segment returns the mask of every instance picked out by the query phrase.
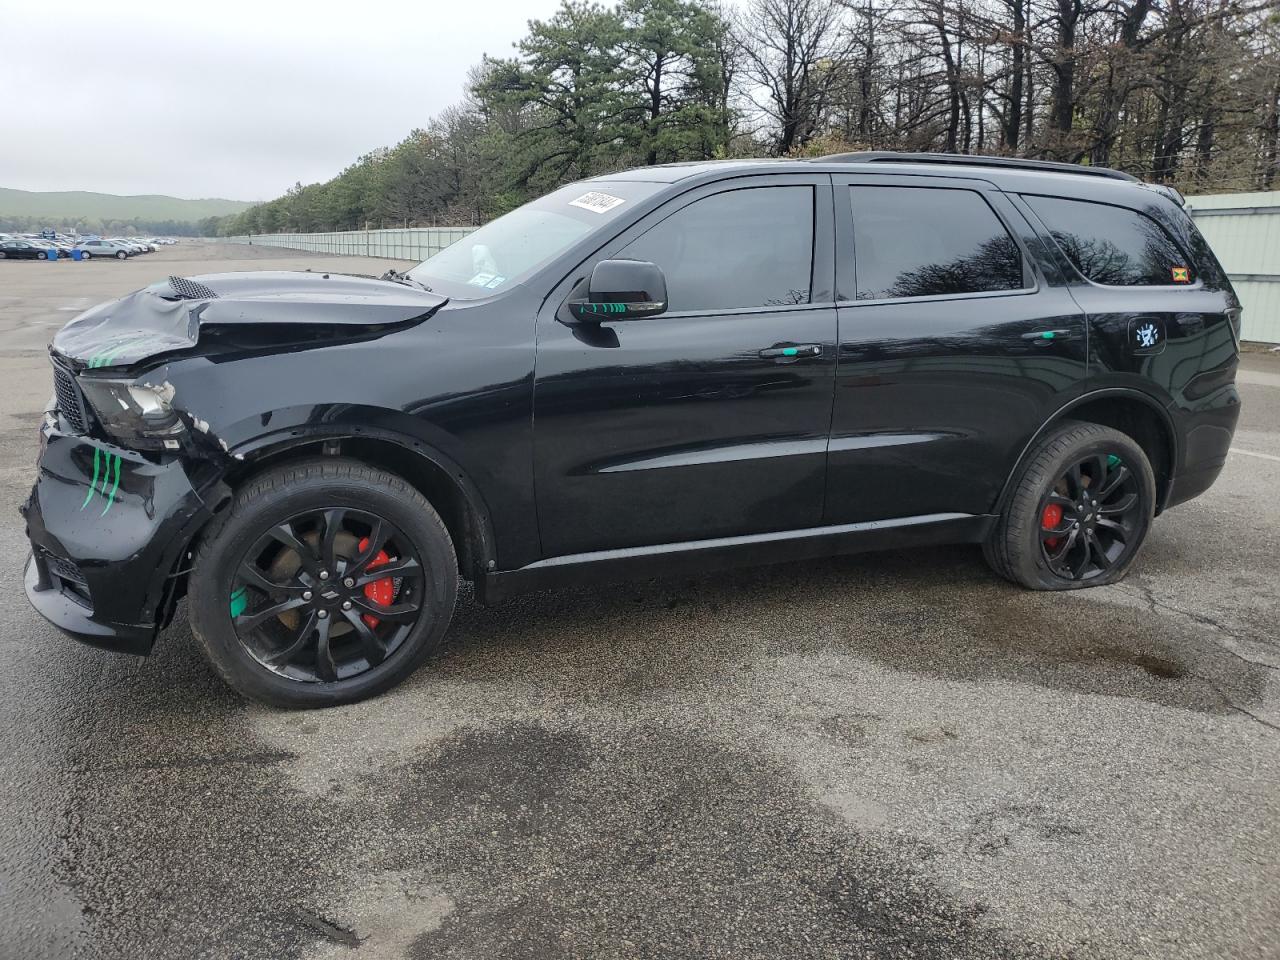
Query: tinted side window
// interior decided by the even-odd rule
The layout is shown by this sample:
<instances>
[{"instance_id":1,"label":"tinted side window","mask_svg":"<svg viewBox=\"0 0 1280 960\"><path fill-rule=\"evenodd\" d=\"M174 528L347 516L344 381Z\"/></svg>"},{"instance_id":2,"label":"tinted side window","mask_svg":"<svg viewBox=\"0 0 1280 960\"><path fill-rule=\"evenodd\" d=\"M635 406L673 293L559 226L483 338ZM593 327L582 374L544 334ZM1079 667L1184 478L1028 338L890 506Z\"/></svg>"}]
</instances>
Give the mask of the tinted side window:
<instances>
[{"instance_id":1,"label":"tinted side window","mask_svg":"<svg viewBox=\"0 0 1280 960\"><path fill-rule=\"evenodd\" d=\"M677 312L744 308L806 303L810 300L814 222L814 192L811 186L773 186L734 190L705 197L675 212L629 244L617 257L650 261L660 266L666 277L670 309Z\"/></svg>"},{"instance_id":2,"label":"tinted side window","mask_svg":"<svg viewBox=\"0 0 1280 960\"><path fill-rule=\"evenodd\" d=\"M1121 286L1186 284L1194 281L1194 268L1169 234L1152 219L1136 211L1094 202L1025 195L1025 200L1045 224L1063 251L1084 276L1096 283Z\"/></svg>"},{"instance_id":3,"label":"tinted side window","mask_svg":"<svg viewBox=\"0 0 1280 960\"><path fill-rule=\"evenodd\" d=\"M976 191L920 187L852 186L850 192L854 221L855 259L858 300L989 292L1025 288L1021 251L991 208Z\"/></svg>"}]
</instances>

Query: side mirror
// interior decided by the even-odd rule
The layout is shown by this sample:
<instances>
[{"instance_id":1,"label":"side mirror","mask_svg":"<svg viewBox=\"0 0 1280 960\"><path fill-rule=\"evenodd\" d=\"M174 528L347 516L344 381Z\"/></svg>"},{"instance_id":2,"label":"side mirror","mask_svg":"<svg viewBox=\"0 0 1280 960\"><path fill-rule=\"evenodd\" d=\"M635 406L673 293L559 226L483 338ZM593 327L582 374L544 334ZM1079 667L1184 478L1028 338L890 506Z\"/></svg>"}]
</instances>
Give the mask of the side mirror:
<instances>
[{"instance_id":1,"label":"side mirror","mask_svg":"<svg viewBox=\"0 0 1280 960\"><path fill-rule=\"evenodd\" d=\"M665 278L660 268L650 262L620 259L600 261L594 268L589 281L587 299L571 301L568 305L570 313L576 321L588 323L642 319L663 313L667 308L667 294Z\"/></svg>"}]
</instances>

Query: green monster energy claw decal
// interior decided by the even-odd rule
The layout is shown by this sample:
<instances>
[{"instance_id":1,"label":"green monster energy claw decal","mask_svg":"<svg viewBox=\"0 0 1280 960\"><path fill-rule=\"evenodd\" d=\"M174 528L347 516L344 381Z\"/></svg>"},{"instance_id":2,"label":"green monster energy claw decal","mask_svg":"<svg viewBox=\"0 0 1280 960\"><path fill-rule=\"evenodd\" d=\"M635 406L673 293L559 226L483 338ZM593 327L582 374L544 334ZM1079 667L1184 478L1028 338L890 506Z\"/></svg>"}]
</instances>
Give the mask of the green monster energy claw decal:
<instances>
[{"instance_id":1,"label":"green monster energy claw decal","mask_svg":"<svg viewBox=\"0 0 1280 960\"><path fill-rule=\"evenodd\" d=\"M134 334L114 341L108 348L93 355L87 361L87 367L93 369L110 365L118 355L130 347L137 345L150 338L150 334Z\"/></svg>"},{"instance_id":2,"label":"green monster energy claw decal","mask_svg":"<svg viewBox=\"0 0 1280 960\"><path fill-rule=\"evenodd\" d=\"M99 516L105 516L115 502L120 480L122 458L118 455L102 452L95 447L93 465L93 476L80 509L84 511L96 494L101 494L106 502Z\"/></svg>"}]
</instances>

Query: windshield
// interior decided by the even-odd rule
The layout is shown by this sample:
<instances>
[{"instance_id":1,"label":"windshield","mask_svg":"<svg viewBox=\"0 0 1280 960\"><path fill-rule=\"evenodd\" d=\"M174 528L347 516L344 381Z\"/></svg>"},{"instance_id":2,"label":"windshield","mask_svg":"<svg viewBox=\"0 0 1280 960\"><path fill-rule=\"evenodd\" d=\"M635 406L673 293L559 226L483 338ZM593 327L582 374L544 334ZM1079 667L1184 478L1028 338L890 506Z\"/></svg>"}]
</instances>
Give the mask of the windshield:
<instances>
[{"instance_id":1,"label":"windshield","mask_svg":"<svg viewBox=\"0 0 1280 960\"><path fill-rule=\"evenodd\" d=\"M485 225L413 268L407 276L431 288L446 287L445 292L457 299L481 298L518 282L580 240L616 219L619 215L659 189L664 184L633 181L574 183L529 203Z\"/></svg>"}]
</instances>

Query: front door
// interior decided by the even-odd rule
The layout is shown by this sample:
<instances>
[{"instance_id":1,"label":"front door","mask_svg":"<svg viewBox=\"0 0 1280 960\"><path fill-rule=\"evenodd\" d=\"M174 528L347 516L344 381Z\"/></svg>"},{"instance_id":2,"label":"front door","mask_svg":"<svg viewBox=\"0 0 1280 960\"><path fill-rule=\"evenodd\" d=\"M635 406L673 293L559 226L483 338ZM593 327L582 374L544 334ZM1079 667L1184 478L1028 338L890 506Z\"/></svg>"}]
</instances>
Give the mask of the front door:
<instances>
[{"instance_id":1,"label":"front door","mask_svg":"<svg viewBox=\"0 0 1280 960\"><path fill-rule=\"evenodd\" d=\"M834 177L838 244L839 350L825 517L830 524L910 517L989 513L1024 444L1053 412L1077 394L1085 372L1086 334L1082 312L1070 296L1055 259L1032 228L1003 194L981 179L852 175Z\"/></svg>"},{"instance_id":2,"label":"front door","mask_svg":"<svg viewBox=\"0 0 1280 960\"><path fill-rule=\"evenodd\" d=\"M836 329L830 179L818 175L749 177L693 190L673 200L624 232L566 280L545 303L537 322L534 434L536 494L544 557L812 527L821 522L835 360ZM583 327L566 324L563 305L571 289L600 259L625 258L655 262L666 274L669 312L653 318Z\"/></svg>"}]
</instances>

